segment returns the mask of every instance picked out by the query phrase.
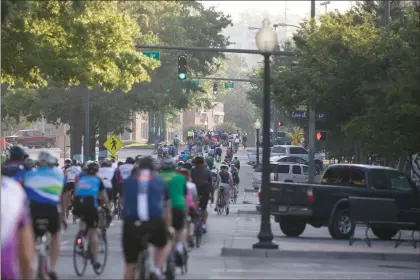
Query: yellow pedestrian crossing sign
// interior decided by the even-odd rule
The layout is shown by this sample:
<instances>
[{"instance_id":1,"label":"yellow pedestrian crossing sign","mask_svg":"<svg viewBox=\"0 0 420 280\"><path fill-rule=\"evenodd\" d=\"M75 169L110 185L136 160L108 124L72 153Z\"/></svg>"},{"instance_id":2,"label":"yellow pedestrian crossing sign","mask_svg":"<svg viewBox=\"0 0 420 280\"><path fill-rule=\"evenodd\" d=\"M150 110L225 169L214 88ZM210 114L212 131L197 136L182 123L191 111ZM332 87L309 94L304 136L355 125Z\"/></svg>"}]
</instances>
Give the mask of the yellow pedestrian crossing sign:
<instances>
[{"instance_id":1,"label":"yellow pedestrian crossing sign","mask_svg":"<svg viewBox=\"0 0 420 280\"><path fill-rule=\"evenodd\" d=\"M108 151L111 155L113 155L119 150L120 150L123 145L123 143L114 135L109 138L109 139L105 141L104 146Z\"/></svg>"},{"instance_id":2,"label":"yellow pedestrian crossing sign","mask_svg":"<svg viewBox=\"0 0 420 280\"><path fill-rule=\"evenodd\" d=\"M118 159L118 155L110 155L109 158L111 160L113 160L117 161Z\"/></svg>"}]
</instances>

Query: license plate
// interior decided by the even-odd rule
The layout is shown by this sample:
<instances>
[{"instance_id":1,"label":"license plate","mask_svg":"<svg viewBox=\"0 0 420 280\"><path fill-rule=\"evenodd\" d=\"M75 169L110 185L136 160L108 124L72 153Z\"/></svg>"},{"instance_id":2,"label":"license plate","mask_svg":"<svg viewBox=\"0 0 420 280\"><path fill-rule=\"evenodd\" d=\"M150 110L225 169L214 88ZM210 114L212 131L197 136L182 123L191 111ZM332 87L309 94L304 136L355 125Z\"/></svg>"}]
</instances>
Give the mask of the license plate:
<instances>
[{"instance_id":1,"label":"license plate","mask_svg":"<svg viewBox=\"0 0 420 280\"><path fill-rule=\"evenodd\" d=\"M279 206L278 209L279 212L286 212L287 210L287 206Z\"/></svg>"}]
</instances>

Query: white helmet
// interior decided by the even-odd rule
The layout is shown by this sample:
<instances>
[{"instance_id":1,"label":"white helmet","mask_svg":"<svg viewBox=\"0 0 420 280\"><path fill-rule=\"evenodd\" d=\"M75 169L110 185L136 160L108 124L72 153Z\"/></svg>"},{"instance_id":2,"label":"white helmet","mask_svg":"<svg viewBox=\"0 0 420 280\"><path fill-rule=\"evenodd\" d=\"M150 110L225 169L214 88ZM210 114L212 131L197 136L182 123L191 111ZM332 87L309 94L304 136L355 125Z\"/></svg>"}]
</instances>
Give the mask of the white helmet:
<instances>
[{"instance_id":1,"label":"white helmet","mask_svg":"<svg viewBox=\"0 0 420 280\"><path fill-rule=\"evenodd\" d=\"M40 166L47 166L52 167L56 165L57 163L57 159L53 157L50 153L43 151L39 153L38 160Z\"/></svg>"}]
</instances>

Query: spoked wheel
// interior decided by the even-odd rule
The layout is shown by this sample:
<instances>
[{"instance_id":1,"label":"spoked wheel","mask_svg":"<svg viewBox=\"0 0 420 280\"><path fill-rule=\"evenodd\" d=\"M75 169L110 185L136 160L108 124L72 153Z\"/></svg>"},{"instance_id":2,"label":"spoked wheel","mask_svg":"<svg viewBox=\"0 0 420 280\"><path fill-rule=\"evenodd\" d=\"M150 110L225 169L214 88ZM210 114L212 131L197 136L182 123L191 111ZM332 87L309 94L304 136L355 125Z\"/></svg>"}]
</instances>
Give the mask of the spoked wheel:
<instances>
[{"instance_id":1,"label":"spoked wheel","mask_svg":"<svg viewBox=\"0 0 420 280\"><path fill-rule=\"evenodd\" d=\"M148 280L150 276L150 268L148 264L148 253L147 251L140 253L139 260L137 266L137 278L135 279L144 280Z\"/></svg>"},{"instance_id":2,"label":"spoked wheel","mask_svg":"<svg viewBox=\"0 0 420 280\"><path fill-rule=\"evenodd\" d=\"M96 270L94 266L93 268L94 272L98 275L102 274L104 270L106 265L108 249L106 237L105 232L101 230L101 231L99 234L98 232L100 243L98 248L97 257L98 262L102 265L97 269Z\"/></svg>"},{"instance_id":3,"label":"spoked wheel","mask_svg":"<svg viewBox=\"0 0 420 280\"><path fill-rule=\"evenodd\" d=\"M200 228L195 230L196 247L197 248L199 248L201 243L201 237L202 233Z\"/></svg>"},{"instance_id":4,"label":"spoked wheel","mask_svg":"<svg viewBox=\"0 0 420 280\"><path fill-rule=\"evenodd\" d=\"M87 265L87 257L85 256L83 240L83 233L79 232L76 236L74 244L73 255L73 263L76 274L80 277L84 275ZM79 267L77 261L77 257L81 260L81 264Z\"/></svg>"},{"instance_id":5,"label":"spoked wheel","mask_svg":"<svg viewBox=\"0 0 420 280\"><path fill-rule=\"evenodd\" d=\"M43 256L38 256L37 274L37 278L40 280L44 280L49 279L48 274L48 262L47 257Z\"/></svg>"},{"instance_id":6,"label":"spoked wheel","mask_svg":"<svg viewBox=\"0 0 420 280\"><path fill-rule=\"evenodd\" d=\"M188 253L185 245L184 244L183 255L183 266L181 268L181 273L184 274L188 272Z\"/></svg>"}]
</instances>

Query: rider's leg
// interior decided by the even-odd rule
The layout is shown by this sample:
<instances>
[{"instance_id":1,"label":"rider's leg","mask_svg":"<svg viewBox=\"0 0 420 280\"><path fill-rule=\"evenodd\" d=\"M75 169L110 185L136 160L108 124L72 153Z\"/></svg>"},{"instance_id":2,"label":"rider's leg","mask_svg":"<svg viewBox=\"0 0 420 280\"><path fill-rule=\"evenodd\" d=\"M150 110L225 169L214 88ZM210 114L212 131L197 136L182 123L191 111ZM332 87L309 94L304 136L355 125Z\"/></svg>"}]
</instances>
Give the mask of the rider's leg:
<instances>
[{"instance_id":1,"label":"rider's leg","mask_svg":"<svg viewBox=\"0 0 420 280\"><path fill-rule=\"evenodd\" d=\"M55 268L58 261L58 259L60 255L60 238L61 240L60 223L61 219L57 210L53 209L51 209L52 213L54 213L50 220L49 230L51 234L50 249L50 270L51 272L55 272Z\"/></svg>"},{"instance_id":2,"label":"rider's leg","mask_svg":"<svg viewBox=\"0 0 420 280\"><path fill-rule=\"evenodd\" d=\"M227 209L229 208L230 196L230 190L232 188L229 188L230 189L225 192L225 204Z\"/></svg>"}]
</instances>

